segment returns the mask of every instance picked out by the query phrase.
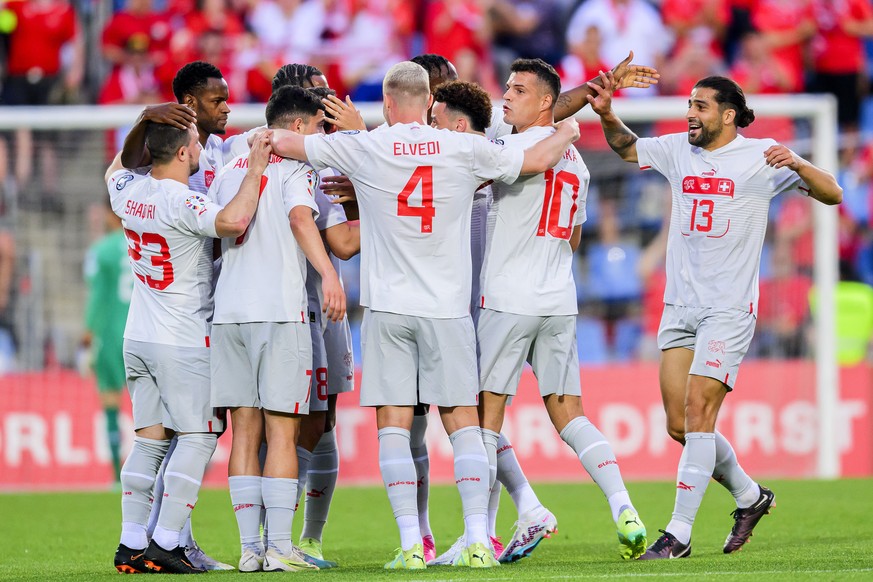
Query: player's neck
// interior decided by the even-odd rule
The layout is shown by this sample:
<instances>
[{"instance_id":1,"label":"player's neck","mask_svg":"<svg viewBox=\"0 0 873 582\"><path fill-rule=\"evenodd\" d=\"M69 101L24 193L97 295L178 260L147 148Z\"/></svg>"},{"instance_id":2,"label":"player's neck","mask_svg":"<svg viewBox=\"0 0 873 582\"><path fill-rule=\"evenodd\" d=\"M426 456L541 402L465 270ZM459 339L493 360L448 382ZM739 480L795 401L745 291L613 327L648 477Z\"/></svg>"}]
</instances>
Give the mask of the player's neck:
<instances>
[{"instance_id":1,"label":"player's neck","mask_svg":"<svg viewBox=\"0 0 873 582\"><path fill-rule=\"evenodd\" d=\"M409 109L395 108L388 113L390 113L388 121L389 125L402 124L417 123L421 125L426 125L426 111L419 111L415 109Z\"/></svg>"},{"instance_id":2,"label":"player's neck","mask_svg":"<svg viewBox=\"0 0 873 582\"><path fill-rule=\"evenodd\" d=\"M160 180L169 179L177 181L186 186L189 184L190 171L186 164L170 163L171 164L159 165L155 165L152 167L151 174L153 178Z\"/></svg>"},{"instance_id":3,"label":"player's neck","mask_svg":"<svg viewBox=\"0 0 873 582\"><path fill-rule=\"evenodd\" d=\"M207 142L210 135L210 134L203 130L198 127L198 132L199 142L201 146L205 148Z\"/></svg>"},{"instance_id":4,"label":"player's neck","mask_svg":"<svg viewBox=\"0 0 873 582\"><path fill-rule=\"evenodd\" d=\"M726 128L719 137L719 138L702 149L712 152L726 146L737 138L738 134L736 130L730 131Z\"/></svg>"},{"instance_id":5,"label":"player's neck","mask_svg":"<svg viewBox=\"0 0 873 582\"><path fill-rule=\"evenodd\" d=\"M553 112L550 110L546 112L543 112L534 120L531 123L518 125L514 126L517 133L521 133L533 127L550 127L554 125L554 121Z\"/></svg>"}]
</instances>

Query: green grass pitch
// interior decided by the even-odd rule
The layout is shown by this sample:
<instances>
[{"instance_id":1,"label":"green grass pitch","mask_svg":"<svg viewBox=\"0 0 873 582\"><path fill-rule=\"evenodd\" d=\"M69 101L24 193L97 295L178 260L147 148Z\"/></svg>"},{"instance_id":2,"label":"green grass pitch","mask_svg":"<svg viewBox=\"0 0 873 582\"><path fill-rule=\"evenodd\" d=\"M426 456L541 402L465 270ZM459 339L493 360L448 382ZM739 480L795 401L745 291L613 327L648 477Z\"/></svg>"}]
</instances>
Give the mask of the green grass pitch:
<instances>
[{"instance_id":1,"label":"green grass pitch","mask_svg":"<svg viewBox=\"0 0 873 582\"><path fill-rule=\"evenodd\" d=\"M325 557L339 561L340 569L298 574L207 573L208 577L228 581L289 576L338 580L561 580L572 579L679 580L873 580L873 519L873 480L808 481L766 481L777 495L777 508L759 524L751 543L735 555L724 555L720 549L732 523L733 498L716 483L711 482L695 526L692 558L657 562L624 562L618 557L616 536L604 498L591 483L535 485L541 500L558 516L559 534L543 542L530 558L489 571L435 567L423 572L386 572L380 566L391 558L399 539L383 488L341 488L336 494L325 536ZM119 580L111 562L120 530L119 496L111 493L0 494L0 580ZM213 556L235 565L239 556L238 537L227 490L203 491L193 518L197 540ZM632 483L629 490L648 528L651 542L669 519L675 490L671 483ZM455 488L442 486L432 488L430 513L438 551L446 550L461 531L460 503ZM516 511L504 491L498 528L505 541L509 538Z\"/></svg>"}]
</instances>

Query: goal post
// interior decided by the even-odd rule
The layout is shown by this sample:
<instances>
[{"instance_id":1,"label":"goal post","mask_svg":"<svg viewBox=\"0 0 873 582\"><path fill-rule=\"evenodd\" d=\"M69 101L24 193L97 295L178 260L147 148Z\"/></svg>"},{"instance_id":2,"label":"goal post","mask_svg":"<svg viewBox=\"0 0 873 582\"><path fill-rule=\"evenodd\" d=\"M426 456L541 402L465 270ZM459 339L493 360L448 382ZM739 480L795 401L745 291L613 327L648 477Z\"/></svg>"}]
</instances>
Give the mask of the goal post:
<instances>
[{"instance_id":1,"label":"goal post","mask_svg":"<svg viewBox=\"0 0 873 582\"><path fill-rule=\"evenodd\" d=\"M838 278L837 209L821 204L812 204L814 248L813 279L818 298L814 318L814 338L815 393L818 434L815 474L821 478L835 478L840 476L839 422L839 372L836 349L835 289ZM132 126L144 106L125 106L0 107L0 132L11 134L18 130L47 131L65 133L65 140L58 146L60 159L75 160L74 170L87 175L77 177L78 199L90 203L99 199L108 150L98 132ZM758 118L783 116L808 122L810 130L809 137L792 146L820 167L835 173L838 168L836 102L832 96L785 95L781 96L749 96L749 103ZM87 242L86 235L69 230L63 233L51 232L49 241L33 252L30 261L29 284L35 289L40 288L40 279L47 281L56 275L57 265L43 261L51 258L51 253L66 253L64 263L80 261ZM640 99L615 99L615 109L623 120L633 123L648 123L683 120L687 107L687 99L678 96ZM230 122L233 127L244 129L264 124L264 104L231 104ZM19 257L24 255L36 229L88 229L83 212L73 221L68 210L63 227L53 227L51 222L36 222L30 214L27 225L16 228L29 229L18 246ZM65 334L72 336L81 314L72 314L73 306L81 305L81 285L71 285L62 292L74 298L54 308L55 316L67 316ZM52 311L39 305L53 301L35 292L31 297L27 324L45 328L42 314ZM383 123L381 103L362 103L357 106L370 127ZM578 114L581 121L596 122L596 116L588 107ZM31 344L40 350L48 331L40 330ZM72 267L64 272L65 281L76 274ZM35 361L23 368L38 369L42 361ZM75 139L77 130L89 135L88 139ZM601 152L605 159L612 160L611 152ZM89 162L79 168L79 160L85 158ZM58 357L68 364L69 356ZM61 342L54 340L55 351Z\"/></svg>"}]
</instances>

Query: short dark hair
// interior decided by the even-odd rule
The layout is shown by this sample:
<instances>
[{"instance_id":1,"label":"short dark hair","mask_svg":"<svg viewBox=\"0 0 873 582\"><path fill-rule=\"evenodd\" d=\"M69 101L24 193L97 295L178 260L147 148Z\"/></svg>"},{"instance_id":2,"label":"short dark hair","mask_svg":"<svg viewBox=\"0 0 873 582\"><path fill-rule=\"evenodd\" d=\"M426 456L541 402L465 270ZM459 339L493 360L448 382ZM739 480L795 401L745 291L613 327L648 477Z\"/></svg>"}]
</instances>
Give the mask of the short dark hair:
<instances>
[{"instance_id":1,"label":"short dark hair","mask_svg":"<svg viewBox=\"0 0 873 582\"><path fill-rule=\"evenodd\" d=\"M534 59L516 59L510 67L510 72L526 72L534 74L545 87L552 98L552 107L554 107L561 92L561 87L560 78L553 66L539 58Z\"/></svg>"},{"instance_id":2,"label":"short dark hair","mask_svg":"<svg viewBox=\"0 0 873 582\"><path fill-rule=\"evenodd\" d=\"M311 91L298 86L283 86L273 92L267 104L266 111L266 119L269 127L285 125L294 119L299 117L307 121L312 116L317 114L319 110L324 109L319 97Z\"/></svg>"},{"instance_id":3,"label":"short dark hair","mask_svg":"<svg viewBox=\"0 0 873 582\"><path fill-rule=\"evenodd\" d=\"M149 122L146 128L145 135L145 145L155 164L161 164L169 162L173 159L180 147L188 145L191 137L188 129L180 129L174 126L168 124L153 122Z\"/></svg>"},{"instance_id":4,"label":"short dark hair","mask_svg":"<svg viewBox=\"0 0 873 582\"><path fill-rule=\"evenodd\" d=\"M312 85L312 77L325 75L324 73L316 67L308 64L291 63L281 66L273 77L271 85L274 92L279 88L285 86L302 86L306 83Z\"/></svg>"},{"instance_id":5,"label":"short dark hair","mask_svg":"<svg viewBox=\"0 0 873 582\"><path fill-rule=\"evenodd\" d=\"M730 108L736 111L735 125L741 128L748 127L755 119L754 111L747 106L745 96L741 87L734 80L721 76L711 76L700 80L695 84L694 88L708 88L715 91L715 101L723 108Z\"/></svg>"},{"instance_id":6,"label":"short dark hair","mask_svg":"<svg viewBox=\"0 0 873 582\"><path fill-rule=\"evenodd\" d=\"M464 81L450 81L440 85L435 89L433 94L435 102L444 103L447 108L463 115L469 119L472 129L483 134L491 122L492 104L488 93L476 84Z\"/></svg>"},{"instance_id":7,"label":"short dark hair","mask_svg":"<svg viewBox=\"0 0 873 582\"><path fill-rule=\"evenodd\" d=\"M449 76L453 66L447 58L437 54L429 53L412 57L411 61L423 67L428 73L432 92L436 88L433 83L437 79Z\"/></svg>"},{"instance_id":8,"label":"short dark hair","mask_svg":"<svg viewBox=\"0 0 873 582\"><path fill-rule=\"evenodd\" d=\"M179 69L174 78L172 84L173 93L178 102L181 103L186 95L194 95L201 90L205 88L210 78L224 79L221 71L215 66L209 63L201 61L195 61L185 65Z\"/></svg>"},{"instance_id":9,"label":"short dark hair","mask_svg":"<svg viewBox=\"0 0 873 582\"><path fill-rule=\"evenodd\" d=\"M320 105L322 110L326 109L325 108L323 103L321 103L321 99L327 98L327 96L331 95L335 96L337 94L335 90L328 87L310 87L305 89L318 97Z\"/></svg>"}]
</instances>

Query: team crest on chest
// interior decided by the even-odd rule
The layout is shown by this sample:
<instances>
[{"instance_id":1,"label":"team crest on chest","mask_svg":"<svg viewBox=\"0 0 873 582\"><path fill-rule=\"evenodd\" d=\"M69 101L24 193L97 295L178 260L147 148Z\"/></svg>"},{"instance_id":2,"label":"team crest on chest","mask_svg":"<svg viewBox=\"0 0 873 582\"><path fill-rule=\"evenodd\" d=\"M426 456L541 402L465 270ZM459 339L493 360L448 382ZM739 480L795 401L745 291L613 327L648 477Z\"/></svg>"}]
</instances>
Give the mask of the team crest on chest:
<instances>
[{"instance_id":1,"label":"team crest on chest","mask_svg":"<svg viewBox=\"0 0 873 582\"><path fill-rule=\"evenodd\" d=\"M215 171L213 170L206 170L204 173L204 179L205 185L208 189L210 187L215 177Z\"/></svg>"}]
</instances>

